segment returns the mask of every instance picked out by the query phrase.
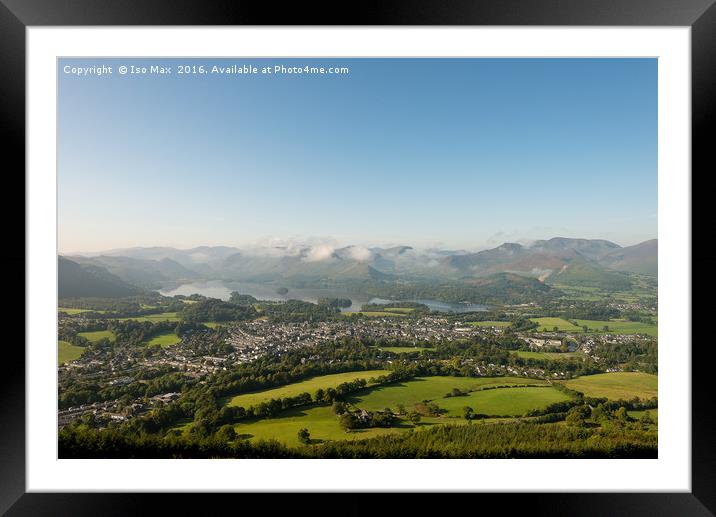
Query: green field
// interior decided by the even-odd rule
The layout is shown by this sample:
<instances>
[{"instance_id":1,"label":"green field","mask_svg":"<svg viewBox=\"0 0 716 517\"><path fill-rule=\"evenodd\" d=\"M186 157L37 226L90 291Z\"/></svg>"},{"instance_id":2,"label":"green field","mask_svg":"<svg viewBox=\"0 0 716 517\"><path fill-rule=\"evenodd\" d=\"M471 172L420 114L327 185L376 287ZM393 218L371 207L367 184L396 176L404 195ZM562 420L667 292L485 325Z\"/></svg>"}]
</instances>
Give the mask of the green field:
<instances>
[{"instance_id":1,"label":"green field","mask_svg":"<svg viewBox=\"0 0 716 517\"><path fill-rule=\"evenodd\" d=\"M297 432L302 428L307 428L314 443L329 440L348 440L363 439L391 433L400 432L400 428L382 428L356 429L348 433L342 430L338 422L338 418L332 411L330 405L306 408L294 408L283 412L281 417L237 424L234 428L238 436L243 439L275 439L291 446L298 446ZM412 424L407 424L405 428L412 428Z\"/></svg>"},{"instance_id":2,"label":"green field","mask_svg":"<svg viewBox=\"0 0 716 517\"><path fill-rule=\"evenodd\" d=\"M215 322L202 322L202 324L210 328L214 329L220 325L222 324Z\"/></svg>"},{"instance_id":3,"label":"green field","mask_svg":"<svg viewBox=\"0 0 716 517\"><path fill-rule=\"evenodd\" d=\"M580 358L584 356L577 352L567 352L563 353L557 352L544 352L526 351L518 350L514 352L520 357L527 359L529 358L536 359L565 360L575 358Z\"/></svg>"},{"instance_id":4,"label":"green field","mask_svg":"<svg viewBox=\"0 0 716 517\"><path fill-rule=\"evenodd\" d=\"M63 307L59 307L57 312L64 312L71 315L78 314L85 312L94 312L103 313L107 311L102 310L87 309L69 308Z\"/></svg>"},{"instance_id":5,"label":"green field","mask_svg":"<svg viewBox=\"0 0 716 517\"><path fill-rule=\"evenodd\" d=\"M360 311L356 312L343 312L342 314L347 316L351 316L359 314L370 317L403 317L407 315L405 313L397 312L375 311Z\"/></svg>"},{"instance_id":6,"label":"green field","mask_svg":"<svg viewBox=\"0 0 716 517\"><path fill-rule=\"evenodd\" d=\"M122 321L128 320L143 321L159 322L157 321L178 321L182 318L179 317L177 312L167 312L161 313L148 315L144 316L133 317L117 318Z\"/></svg>"},{"instance_id":7,"label":"green field","mask_svg":"<svg viewBox=\"0 0 716 517\"><path fill-rule=\"evenodd\" d=\"M568 399L566 395L550 387L503 388L472 392L469 396L444 398L444 394L456 387L464 390L477 389L483 386L533 383L541 385L545 381L508 377L486 378L450 377L427 377L390 385L370 388L347 399L352 405L371 411L384 409L388 407L395 411L401 402L409 412L416 403L431 399L448 412L440 417L423 417L417 426L400 418L395 427L385 428L356 429L348 433L340 428L337 417L328 406L293 408L282 412L280 417L264 419L236 424L235 429L240 438L253 440L264 439L275 439L292 446L300 445L296 435L301 428L307 428L314 444L329 440L347 440L364 439L381 435L404 432L414 428L422 429L437 425L452 424L463 425L467 423L462 417L462 408L468 404L477 412L488 414L513 415L522 415L529 409L542 407L550 403ZM476 420L475 425L498 421L500 419ZM296 394L310 389L295 389ZM188 423L175 429L181 430L187 427Z\"/></svg>"},{"instance_id":8,"label":"green field","mask_svg":"<svg viewBox=\"0 0 716 517\"><path fill-rule=\"evenodd\" d=\"M153 337L146 342L147 346L159 346L163 348L169 346L174 345L180 342L180 338L173 332L166 332Z\"/></svg>"},{"instance_id":9,"label":"green field","mask_svg":"<svg viewBox=\"0 0 716 517\"><path fill-rule=\"evenodd\" d=\"M331 440L361 440L383 435L401 433L416 429L420 430L425 429L438 425L466 425L467 421L462 418L444 417L423 417L417 425L400 418L394 427L384 428L355 429L347 432L340 427L338 418L328 405L308 408L294 408L283 412L281 417L237 424L233 427L240 439L257 440L277 440L291 446L296 446L300 445L297 434L300 429L305 428L309 430L311 442L315 444ZM472 425L484 425L504 421L505 419L474 420ZM186 429L190 424L185 422L173 429L179 431Z\"/></svg>"},{"instance_id":10,"label":"green field","mask_svg":"<svg viewBox=\"0 0 716 517\"><path fill-rule=\"evenodd\" d=\"M86 350L85 348L74 345L66 341L59 340L58 343L58 365L78 359Z\"/></svg>"},{"instance_id":11,"label":"green field","mask_svg":"<svg viewBox=\"0 0 716 517\"><path fill-rule=\"evenodd\" d=\"M641 418L644 414L644 413L648 412L653 421L658 424L658 407L653 409L645 410L630 410L626 413L631 417L637 419Z\"/></svg>"},{"instance_id":12,"label":"green field","mask_svg":"<svg viewBox=\"0 0 716 517\"><path fill-rule=\"evenodd\" d=\"M602 332L603 327L607 325L609 333L626 334L644 334L656 337L658 334L658 326L645 323L616 320L607 321L589 320L576 320L581 327L585 325L592 331L597 331Z\"/></svg>"},{"instance_id":13,"label":"green field","mask_svg":"<svg viewBox=\"0 0 716 517\"><path fill-rule=\"evenodd\" d=\"M658 326L645 323L620 320L603 321L597 320L573 320L579 324L574 325L568 321L561 318L547 317L530 319L538 324L537 330L541 331L545 328L551 332L555 326L559 331L576 332L583 332L583 326L587 326L590 331L620 334L645 334L656 337L658 334ZM609 330L605 332L603 329L606 325Z\"/></svg>"},{"instance_id":14,"label":"green field","mask_svg":"<svg viewBox=\"0 0 716 517\"><path fill-rule=\"evenodd\" d=\"M512 324L511 322L503 321L478 321L474 322L468 322L469 325L480 327L506 327Z\"/></svg>"},{"instance_id":15,"label":"green field","mask_svg":"<svg viewBox=\"0 0 716 517\"><path fill-rule=\"evenodd\" d=\"M637 303L641 302L650 303L657 297L657 290L655 279L647 280L643 277L634 276L632 275L630 279L633 285L626 291L616 291L595 287L567 285L557 283L551 284L552 287L564 293L566 297L572 300L595 301L602 301L607 298L624 303Z\"/></svg>"},{"instance_id":16,"label":"green field","mask_svg":"<svg viewBox=\"0 0 716 517\"><path fill-rule=\"evenodd\" d=\"M442 398L455 387L464 391L478 389L483 386L496 385L537 384L546 384L546 381L514 377L483 377L479 378L465 377L434 376L415 379L403 382L380 386L368 390L364 393L353 395L346 400L362 409L371 410L381 410L385 408L390 408L395 411L397 404L403 404L409 411L417 403L427 400L436 401L441 407L444 401L449 401L453 398ZM454 397L464 401L470 397Z\"/></svg>"},{"instance_id":17,"label":"green field","mask_svg":"<svg viewBox=\"0 0 716 517\"><path fill-rule=\"evenodd\" d=\"M365 371L357 371L326 375L309 378L303 381L262 391L242 394L232 397L225 397L221 402L230 406L241 406L247 408L251 406L256 405L263 401L267 401L273 399L296 396L302 393L307 392L312 395L320 388L325 389L330 387L334 388L340 384L362 378L367 380L371 377L376 377L390 373L388 370L369 370Z\"/></svg>"},{"instance_id":18,"label":"green field","mask_svg":"<svg viewBox=\"0 0 716 517\"><path fill-rule=\"evenodd\" d=\"M615 372L611 373L584 376L566 381L562 384L571 389L579 391L590 397L606 397L613 400L622 399L629 399L636 397L647 399L658 396L658 377L655 375L637 372Z\"/></svg>"},{"instance_id":19,"label":"green field","mask_svg":"<svg viewBox=\"0 0 716 517\"><path fill-rule=\"evenodd\" d=\"M568 286L560 284L553 284L553 287L563 292L573 299L588 301L598 301L604 299L605 293L598 288L594 287L580 286Z\"/></svg>"},{"instance_id":20,"label":"green field","mask_svg":"<svg viewBox=\"0 0 716 517\"><path fill-rule=\"evenodd\" d=\"M386 351L399 354L413 352L418 352L428 350L433 351L437 349L433 347L380 347L380 350Z\"/></svg>"},{"instance_id":21,"label":"green field","mask_svg":"<svg viewBox=\"0 0 716 517\"><path fill-rule=\"evenodd\" d=\"M552 331L554 327L557 327L559 331L565 331L580 332L582 331L581 327L576 326L561 318L551 317L543 317L541 318L529 318L534 322L538 324L537 330L540 331L545 327L548 331Z\"/></svg>"},{"instance_id":22,"label":"green field","mask_svg":"<svg viewBox=\"0 0 716 517\"><path fill-rule=\"evenodd\" d=\"M107 339L111 341L115 341L116 337L112 331L106 330L101 331L83 332L78 333L78 335L83 337L90 341L90 342L94 342L98 341L102 339Z\"/></svg>"},{"instance_id":23,"label":"green field","mask_svg":"<svg viewBox=\"0 0 716 517\"><path fill-rule=\"evenodd\" d=\"M462 416L464 407L469 406L477 413L504 416L522 416L529 410L542 408L554 403L569 400L569 396L552 387L513 387L471 392L468 396L452 397L435 400L441 409L447 410L447 416Z\"/></svg>"}]
</instances>

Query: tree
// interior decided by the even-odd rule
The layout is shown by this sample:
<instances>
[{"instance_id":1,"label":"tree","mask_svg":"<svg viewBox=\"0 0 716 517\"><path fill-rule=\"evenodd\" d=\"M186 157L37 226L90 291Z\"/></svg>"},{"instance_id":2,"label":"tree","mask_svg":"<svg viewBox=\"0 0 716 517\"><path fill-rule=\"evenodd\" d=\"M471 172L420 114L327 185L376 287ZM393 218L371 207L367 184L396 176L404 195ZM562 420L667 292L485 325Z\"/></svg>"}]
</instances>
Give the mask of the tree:
<instances>
[{"instance_id":1,"label":"tree","mask_svg":"<svg viewBox=\"0 0 716 517\"><path fill-rule=\"evenodd\" d=\"M359 422L356 416L349 412L347 412L340 416L339 424L347 433L351 429L358 427Z\"/></svg>"},{"instance_id":2,"label":"tree","mask_svg":"<svg viewBox=\"0 0 716 517\"><path fill-rule=\"evenodd\" d=\"M303 428L299 430L297 434L299 442L305 445L311 444L310 443L310 435L309 431L305 428Z\"/></svg>"},{"instance_id":3,"label":"tree","mask_svg":"<svg viewBox=\"0 0 716 517\"><path fill-rule=\"evenodd\" d=\"M324 398L324 402L327 403L332 403L338 394L334 388L328 388L325 392Z\"/></svg>"},{"instance_id":4,"label":"tree","mask_svg":"<svg viewBox=\"0 0 716 517\"><path fill-rule=\"evenodd\" d=\"M346 411L346 406L345 402L337 401L333 403L332 409L333 413L337 415L341 415L345 413Z\"/></svg>"},{"instance_id":5,"label":"tree","mask_svg":"<svg viewBox=\"0 0 716 517\"><path fill-rule=\"evenodd\" d=\"M466 407L463 407L463 417L469 422L471 421L474 415L474 409L468 406L464 406Z\"/></svg>"},{"instance_id":6,"label":"tree","mask_svg":"<svg viewBox=\"0 0 716 517\"><path fill-rule=\"evenodd\" d=\"M427 404L426 409L431 416L438 416L441 412L442 411L438 404L434 402L431 402Z\"/></svg>"},{"instance_id":7,"label":"tree","mask_svg":"<svg viewBox=\"0 0 716 517\"><path fill-rule=\"evenodd\" d=\"M615 412L614 414L615 418L622 421L626 421L629 419L627 411L625 407L619 407Z\"/></svg>"},{"instance_id":8,"label":"tree","mask_svg":"<svg viewBox=\"0 0 716 517\"><path fill-rule=\"evenodd\" d=\"M591 411L588 405L579 405L571 408L567 413L565 420L568 426L572 426L579 427L584 426L586 417L587 419L591 415Z\"/></svg>"},{"instance_id":9,"label":"tree","mask_svg":"<svg viewBox=\"0 0 716 517\"><path fill-rule=\"evenodd\" d=\"M96 422L95 415L92 413L85 413L80 419L81 423L90 427L94 427L96 426Z\"/></svg>"},{"instance_id":10,"label":"tree","mask_svg":"<svg viewBox=\"0 0 716 517\"><path fill-rule=\"evenodd\" d=\"M219 428L215 435L216 439L222 442L230 442L236 439L236 433L232 425L227 424Z\"/></svg>"},{"instance_id":11,"label":"tree","mask_svg":"<svg viewBox=\"0 0 716 517\"><path fill-rule=\"evenodd\" d=\"M603 403L595 407L592 411L591 417L595 422L600 423L609 419L610 415L607 409L605 409L605 405Z\"/></svg>"},{"instance_id":12,"label":"tree","mask_svg":"<svg viewBox=\"0 0 716 517\"><path fill-rule=\"evenodd\" d=\"M411 413L410 412L409 419L413 424L417 426L417 425L421 420L421 415L416 411Z\"/></svg>"},{"instance_id":13,"label":"tree","mask_svg":"<svg viewBox=\"0 0 716 517\"><path fill-rule=\"evenodd\" d=\"M398 414L405 414L406 410L405 406L402 404L397 404L396 408Z\"/></svg>"}]
</instances>

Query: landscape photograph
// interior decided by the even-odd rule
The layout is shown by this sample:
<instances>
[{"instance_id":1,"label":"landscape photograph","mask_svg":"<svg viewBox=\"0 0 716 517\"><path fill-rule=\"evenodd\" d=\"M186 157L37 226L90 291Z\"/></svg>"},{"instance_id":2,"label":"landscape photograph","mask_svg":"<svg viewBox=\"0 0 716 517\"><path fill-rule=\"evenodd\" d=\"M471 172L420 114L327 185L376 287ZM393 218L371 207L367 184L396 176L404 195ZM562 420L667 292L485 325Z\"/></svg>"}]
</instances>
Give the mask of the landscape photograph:
<instances>
[{"instance_id":1,"label":"landscape photograph","mask_svg":"<svg viewBox=\"0 0 716 517\"><path fill-rule=\"evenodd\" d=\"M57 160L57 425L59 458L373 459L658 458L658 382L657 59L615 58L63 58L58 60Z\"/></svg>"}]
</instances>

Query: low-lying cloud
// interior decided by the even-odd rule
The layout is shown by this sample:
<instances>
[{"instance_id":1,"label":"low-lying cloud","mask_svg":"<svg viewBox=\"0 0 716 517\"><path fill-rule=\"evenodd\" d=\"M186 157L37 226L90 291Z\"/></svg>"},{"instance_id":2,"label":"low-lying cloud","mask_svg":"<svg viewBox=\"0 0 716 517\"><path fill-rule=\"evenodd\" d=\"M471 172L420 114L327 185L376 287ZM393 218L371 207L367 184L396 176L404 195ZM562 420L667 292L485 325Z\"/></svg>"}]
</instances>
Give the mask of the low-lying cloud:
<instances>
[{"instance_id":1,"label":"low-lying cloud","mask_svg":"<svg viewBox=\"0 0 716 517\"><path fill-rule=\"evenodd\" d=\"M318 244L320 245L315 245L309 248L302 259L307 262L317 262L324 261L330 259L333 255L335 251L334 245L326 244Z\"/></svg>"},{"instance_id":2,"label":"low-lying cloud","mask_svg":"<svg viewBox=\"0 0 716 517\"><path fill-rule=\"evenodd\" d=\"M353 260L362 262L369 261L372 257L372 252L367 248L360 246L350 246L344 250L347 257Z\"/></svg>"}]
</instances>

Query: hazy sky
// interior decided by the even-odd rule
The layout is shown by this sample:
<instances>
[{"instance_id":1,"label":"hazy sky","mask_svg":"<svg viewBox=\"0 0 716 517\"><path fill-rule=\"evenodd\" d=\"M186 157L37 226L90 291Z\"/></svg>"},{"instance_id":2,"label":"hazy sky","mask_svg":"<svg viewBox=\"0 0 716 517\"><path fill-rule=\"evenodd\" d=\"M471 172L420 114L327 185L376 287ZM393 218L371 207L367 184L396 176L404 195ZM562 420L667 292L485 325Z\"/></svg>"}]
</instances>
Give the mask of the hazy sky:
<instances>
[{"instance_id":1,"label":"hazy sky","mask_svg":"<svg viewBox=\"0 0 716 517\"><path fill-rule=\"evenodd\" d=\"M60 252L92 251L131 246L239 245L272 239L303 240L331 239L342 244L403 244L476 249L512 241L560 236L610 239L624 246L657 237L657 63L656 59L221 59L198 60L64 59L59 64L58 176ZM276 66L348 66L349 75L176 74L179 64ZM119 75L118 65L171 65L171 75ZM64 65L86 67L102 65L112 66L114 74L80 76L64 73Z\"/></svg>"}]
</instances>

